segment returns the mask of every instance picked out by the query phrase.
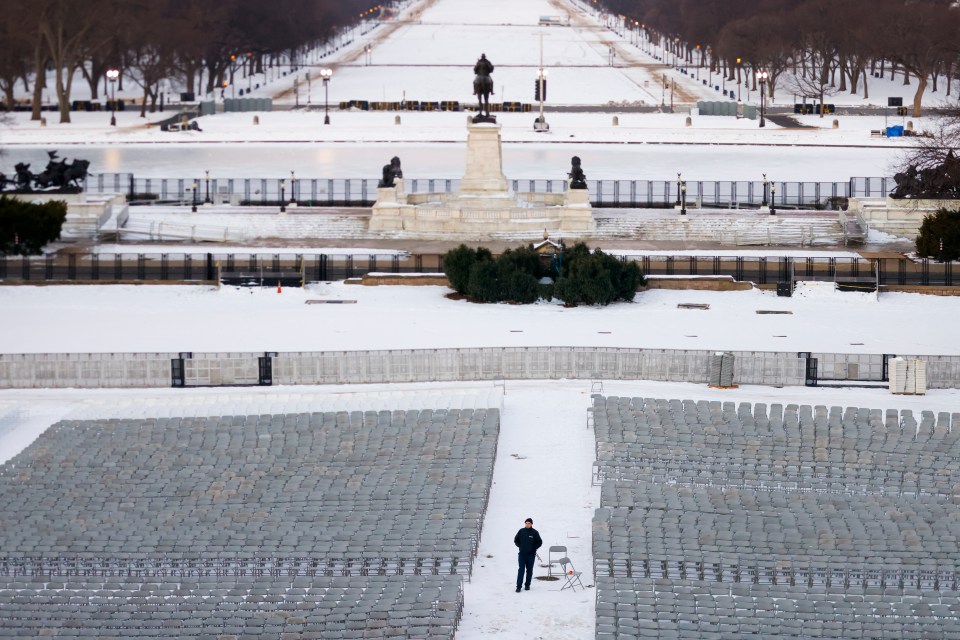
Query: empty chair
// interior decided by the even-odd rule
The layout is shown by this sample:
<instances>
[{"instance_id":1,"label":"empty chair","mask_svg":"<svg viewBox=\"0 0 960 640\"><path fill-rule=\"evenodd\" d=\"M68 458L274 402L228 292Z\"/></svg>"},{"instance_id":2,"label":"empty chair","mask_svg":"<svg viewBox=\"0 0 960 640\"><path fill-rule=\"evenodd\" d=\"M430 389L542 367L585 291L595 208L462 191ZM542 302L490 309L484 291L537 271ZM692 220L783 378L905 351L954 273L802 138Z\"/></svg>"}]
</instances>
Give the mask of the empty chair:
<instances>
[{"instance_id":1,"label":"empty chair","mask_svg":"<svg viewBox=\"0 0 960 640\"><path fill-rule=\"evenodd\" d=\"M567 552L567 546L562 546L555 545L549 547L548 552L548 576L552 576L552 568L555 562L552 558L553 555L558 555L558 558L565 557Z\"/></svg>"},{"instance_id":2,"label":"empty chair","mask_svg":"<svg viewBox=\"0 0 960 640\"><path fill-rule=\"evenodd\" d=\"M565 577L565 581L560 591L570 588L574 591L577 585L584 589L581 579L581 572L575 570L571 560L567 557L563 557L559 561Z\"/></svg>"}]
</instances>

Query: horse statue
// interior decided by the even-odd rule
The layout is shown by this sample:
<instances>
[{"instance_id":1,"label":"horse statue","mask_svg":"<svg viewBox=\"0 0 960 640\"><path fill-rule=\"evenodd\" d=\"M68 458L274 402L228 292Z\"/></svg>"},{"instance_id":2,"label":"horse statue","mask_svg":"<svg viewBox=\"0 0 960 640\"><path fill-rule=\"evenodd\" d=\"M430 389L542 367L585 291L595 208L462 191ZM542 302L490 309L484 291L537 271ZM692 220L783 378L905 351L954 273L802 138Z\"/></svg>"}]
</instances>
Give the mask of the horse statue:
<instances>
[{"instance_id":1,"label":"horse statue","mask_svg":"<svg viewBox=\"0 0 960 640\"><path fill-rule=\"evenodd\" d=\"M493 64L486 58L485 54L481 54L480 58L475 65L474 70L475 76L473 84L474 89L474 93L478 98L478 114L473 119L473 123L484 122L496 122L495 116L490 116L489 103L489 96L494 93L494 86L491 74L494 69Z\"/></svg>"},{"instance_id":2,"label":"horse statue","mask_svg":"<svg viewBox=\"0 0 960 640\"><path fill-rule=\"evenodd\" d=\"M391 188L395 186L395 179L403 179L400 158L395 156L391 160L389 164L384 165L382 172L382 179L378 185L378 188Z\"/></svg>"},{"instance_id":3,"label":"horse statue","mask_svg":"<svg viewBox=\"0 0 960 640\"><path fill-rule=\"evenodd\" d=\"M25 192L29 191L34 178L33 174L29 169L31 164L22 162L15 165L16 176L14 180L15 189L16 191Z\"/></svg>"},{"instance_id":4,"label":"horse statue","mask_svg":"<svg viewBox=\"0 0 960 640\"><path fill-rule=\"evenodd\" d=\"M581 159L577 156L573 156L571 160L572 167L568 175L570 179L570 189L587 189L586 178L581 166Z\"/></svg>"},{"instance_id":5,"label":"horse statue","mask_svg":"<svg viewBox=\"0 0 960 640\"><path fill-rule=\"evenodd\" d=\"M61 160L57 162L50 161L43 172L34 177L35 186L40 189L44 189L49 187L60 188L65 186L65 182L64 175L67 169L67 164L65 160Z\"/></svg>"},{"instance_id":6,"label":"horse statue","mask_svg":"<svg viewBox=\"0 0 960 640\"><path fill-rule=\"evenodd\" d=\"M73 161L63 174L64 188L71 184L77 189L81 189L81 183L86 180L90 163L88 160L77 159Z\"/></svg>"},{"instance_id":7,"label":"horse statue","mask_svg":"<svg viewBox=\"0 0 960 640\"><path fill-rule=\"evenodd\" d=\"M58 151L47 151L49 160L44 171L33 178L36 187L42 189L52 186L56 188L62 188L65 184L63 176L67 168L66 160L58 160Z\"/></svg>"}]
</instances>

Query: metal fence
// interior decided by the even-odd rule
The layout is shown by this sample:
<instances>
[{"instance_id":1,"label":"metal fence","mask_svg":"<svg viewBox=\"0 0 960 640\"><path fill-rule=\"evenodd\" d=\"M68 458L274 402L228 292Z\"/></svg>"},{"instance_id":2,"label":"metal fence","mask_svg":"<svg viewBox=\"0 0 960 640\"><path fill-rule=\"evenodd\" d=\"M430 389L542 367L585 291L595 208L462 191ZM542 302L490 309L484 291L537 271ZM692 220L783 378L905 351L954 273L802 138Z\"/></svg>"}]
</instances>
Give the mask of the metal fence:
<instances>
[{"instance_id":1,"label":"metal fence","mask_svg":"<svg viewBox=\"0 0 960 640\"><path fill-rule=\"evenodd\" d=\"M591 204L600 207L670 207L680 204L683 191L688 206L715 208L757 207L774 204L778 207L812 209L838 209L849 197L885 197L895 185L891 178L852 178L845 182L813 182L713 181L587 180ZM180 203L203 202L263 205L294 201L306 206L372 206L376 199L378 181L374 179L256 178L218 178L202 176L186 178L138 178L132 174L90 174L85 185L85 191L93 193L125 193L132 202ZM459 179L406 179L403 186L408 193L438 192L449 193L459 190ZM561 193L567 189L567 180L519 179L510 181L514 192Z\"/></svg>"},{"instance_id":2,"label":"metal fence","mask_svg":"<svg viewBox=\"0 0 960 640\"><path fill-rule=\"evenodd\" d=\"M439 273L443 271L443 256L439 254L252 254L211 252L200 253L73 254L35 257L0 256L0 280L8 282L36 281L42 282L138 281L185 282L216 281L231 274L241 273L255 281L257 274L274 279L277 274L298 274L301 282L338 281L377 272L398 274ZM729 276L735 280L766 284L803 281L819 281L884 285L960 287L960 264L901 258L818 257L649 255L622 255L623 260L635 261L647 276Z\"/></svg>"},{"instance_id":3,"label":"metal fence","mask_svg":"<svg viewBox=\"0 0 960 640\"><path fill-rule=\"evenodd\" d=\"M353 384L534 379L651 380L708 384L712 350L652 349L635 348L542 346L307 352L0 354L0 388L194 387L199 386ZM802 352L735 351L733 382L737 384L816 386L823 384L869 383L880 388L888 379L888 363L893 354L857 354ZM902 357L923 359L927 364L927 384L930 389L960 387L960 355L919 355L897 354Z\"/></svg>"}]
</instances>

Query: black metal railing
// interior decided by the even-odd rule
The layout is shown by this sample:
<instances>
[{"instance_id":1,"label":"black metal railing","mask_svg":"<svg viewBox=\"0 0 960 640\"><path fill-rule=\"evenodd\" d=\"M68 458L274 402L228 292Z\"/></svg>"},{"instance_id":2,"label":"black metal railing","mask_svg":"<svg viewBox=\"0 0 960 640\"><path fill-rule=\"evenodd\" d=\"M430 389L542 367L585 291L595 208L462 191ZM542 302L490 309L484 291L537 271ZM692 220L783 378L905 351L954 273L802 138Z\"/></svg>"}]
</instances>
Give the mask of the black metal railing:
<instances>
[{"instance_id":1,"label":"black metal railing","mask_svg":"<svg viewBox=\"0 0 960 640\"><path fill-rule=\"evenodd\" d=\"M200 176L184 178L139 178L131 174L91 174L86 181L85 190L92 193L125 193L130 201L141 203L231 203L239 205L270 205L293 201L306 206L371 206L377 199L377 180L365 178L348 179L284 178L229 178ZM686 205L713 208L759 207L774 204L778 207L812 209L839 209L851 197L886 197L895 185L894 180L886 178L858 177L842 182L788 181L769 182L757 181L719 181L685 180ZM603 207L672 207L680 203L680 184L675 180L587 180L591 204ZM568 188L564 179L511 179L511 187L515 192L562 193ZM405 179L404 188L409 193L435 192L450 193L459 190L459 179Z\"/></svg>"},{"instance_id":2,"label":"black metal railing","mask_svg":"<svg viewBox=\"0 0 960 640\"><path fill-rule=\"evenodd\" d=\"M211 252L202 253L74 254L36 257L0 256L0 282L111 282L152 281L176 283L216 281L229 274L241 274L254 284L259 276L265 285L276 284L277 274L284 274L285 281L298 272L303 282L338 281L377 272L402 274L443 272L443 263L441 254L304 254L290 253L260 254ZM949 263L901 258L741 256L641 255L623 255L624 260L635 260L647 276L728 276L736 280L767 284L814 280L843 283L885 285L950 287L960 286L960 269Z\"/></svg>"}]
</instances>

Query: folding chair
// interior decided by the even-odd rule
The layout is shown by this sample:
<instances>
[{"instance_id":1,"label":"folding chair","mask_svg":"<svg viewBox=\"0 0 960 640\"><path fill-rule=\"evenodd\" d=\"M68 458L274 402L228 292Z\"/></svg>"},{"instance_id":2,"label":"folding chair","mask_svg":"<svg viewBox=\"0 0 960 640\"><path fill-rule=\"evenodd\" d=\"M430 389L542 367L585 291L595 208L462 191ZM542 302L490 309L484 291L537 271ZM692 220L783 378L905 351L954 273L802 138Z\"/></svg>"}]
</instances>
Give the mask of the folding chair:
<instances>
[{"instance_id":1,"label":"folding chair","mask_svg":"<svg viewBox=\"0 0 960 640\"><path fill-rule=\"evenodd\" d=\"M552 555L556 554L560 557L565 557L568 549L564 546L550 546L548 550L548 576L552 576L552 566L556 561L552 560Z\"/></svg>"},{"instance_id":2,"label":"folding chair","mask_svg":"<svg viewBox=\"0 0 960 640\"><path fill-rule=\"evenodd\" d=\"M581 581L581 572L576 571L571 561L568 557L562 557L559 561L564 573L566 580L564 584L561 588L561 591L569 587L575 592L575 585L579 584L580 588L585 588Z\"/></svg>"}]
</instances>

